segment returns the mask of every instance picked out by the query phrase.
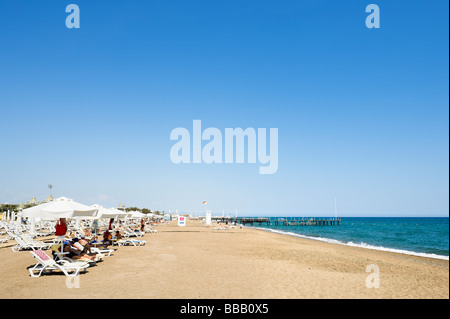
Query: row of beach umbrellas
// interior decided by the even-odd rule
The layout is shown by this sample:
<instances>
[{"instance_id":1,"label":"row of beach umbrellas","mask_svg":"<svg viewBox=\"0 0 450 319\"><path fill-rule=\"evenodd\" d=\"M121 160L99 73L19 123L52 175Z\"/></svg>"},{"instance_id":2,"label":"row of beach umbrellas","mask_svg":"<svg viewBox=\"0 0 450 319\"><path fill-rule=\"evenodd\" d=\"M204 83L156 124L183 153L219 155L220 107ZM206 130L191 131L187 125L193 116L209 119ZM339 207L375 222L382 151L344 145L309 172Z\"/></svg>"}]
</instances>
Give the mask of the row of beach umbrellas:
<instances>
[{"instance_id":1,"label":"row of beach umbrellas","mask_svg":"<svg viewBox=\"0 0 450 319\"><path fill-rule=\"evenodd\" d=\"M134 219L135 218L150 218L155 217L158 215L150 214L144 214L138 211L126 212L113 208L106 208L97 204L90 206L84 205L66 197L61 197L49 202L45 203L22 210L17 216L18 219L27 218L30 222L31 232L34 232L35 221L44 220L58 220L62 218L71 219L75 219L78 224L81 220L92 219L114 219L116 220L126 218Z\"/></svg>"},{"instance_id":2,"label":"row of beach umbrellas","mask_svg":"<svg viewBox=\"0 0 450 319\"><path fill-rule=\"evenodd\" d=\"M16 223L21 223L21 218L27 218L30 222L30 233L33 234L36 232L36 221L43 220L48 220L75 219L78 227L82 219L111 219L109 221L127 218L133 219L138 218L154 217L155 215L150 216L137 211L131 212L126 212L113 208L109 209L97 204L96 205L88 206L74 201L74 200L65 197L61 197L49 202L45 203L22 210L22 212L18 213ZM64 234L60 234L55 233L61 240L61 248L64 244ZM66 228L64 227L64 233Z\"/></svg>"}]
</instances>

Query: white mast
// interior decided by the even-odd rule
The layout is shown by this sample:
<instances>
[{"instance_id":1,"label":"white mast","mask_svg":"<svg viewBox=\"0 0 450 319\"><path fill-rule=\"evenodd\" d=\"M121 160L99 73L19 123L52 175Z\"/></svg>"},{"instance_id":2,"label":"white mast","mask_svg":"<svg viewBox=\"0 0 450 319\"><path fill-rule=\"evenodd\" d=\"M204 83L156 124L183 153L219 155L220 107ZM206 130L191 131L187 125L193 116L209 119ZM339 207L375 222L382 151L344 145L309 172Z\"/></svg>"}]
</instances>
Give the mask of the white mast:
<instances>
[{"instance_id":1,"label":"white mast","mask_svg":"<svg viewBox=\"0 0 450 319\"><path fill-rule=\"evenodd\" d=\"M337 209L336 196L335 199L335 217L337 220Z\"/></svg>"}]
</instances>

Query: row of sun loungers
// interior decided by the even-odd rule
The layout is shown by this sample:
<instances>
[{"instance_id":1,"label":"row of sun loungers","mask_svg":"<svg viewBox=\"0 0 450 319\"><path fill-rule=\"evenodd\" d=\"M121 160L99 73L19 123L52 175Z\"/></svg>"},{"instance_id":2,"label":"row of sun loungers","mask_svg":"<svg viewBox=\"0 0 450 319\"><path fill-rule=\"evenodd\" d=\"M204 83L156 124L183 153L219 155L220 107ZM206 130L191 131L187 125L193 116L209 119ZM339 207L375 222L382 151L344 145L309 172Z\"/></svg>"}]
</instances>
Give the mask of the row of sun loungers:
<instances>
[{"instance_id":1,"label":"row of sun loungers","mask_svg":"<svg viewBox=\"0 0 450 319\"><path fill-rule=\"evenodd\" d=\"M90 248L91 252L96 254L96 259L93 261L75 261L66 257L62 257L58 254L60 246L60 239L55 239L50 242L44 242L39 240L35 240L33 234L26 233L26 229L15 227L18 225L9 225L0 220L0 229L4 230L2 234L7 234L9 238L15 240L16 244L10 248L15 252L24 251L29 250L37 263L32 267L28 267L31 277L39 277L43 274L47 274L57 270L62 272L67 276L76 276L80 273L85 272L87 268L94 265L105 257L110 257L114 250L101 247L95 247L92 244ZM155 233L156 230L149 229L144 232L138 231L134 231L128 227L123 230L125 238L112 241L113 245L122 246L145 246L146 240L140 239L146 232ZM51 248L55 253L53 257L44 251ZM9 241L5 238L0 240L0 243ZM53 235L55 232L49 232L48 235Z\"/></svg>"},{"instance_id":2,"label":"row of sun loungers","mask_svg":"<svg viewBox=\"0 0 450 319\"><path fill-rule=\"evenodd\" d=\"M80 273L85 272L87 268L95 264L95 262L85 261L73 261L66 257L62 259L57 258L56 260L53 259L44 252L42 248L35 250L31 250L30 252L36 260L37 262L35 266L28 269L32 277L39 277L43 274L48 274L55 270L60 270L67 276L76 276ZM130 245L137 246L143 246L146 242L145 240L129 239L123 239L115 241L118 246L126 246ZM92 252L103 257L109 257L115 251L112 249L108 249L95 247L91 247Z\"/></svg>"},{"instance_id":3,"label":"row of sun loungers","mask_svg":"<svg viewBox=\"0 0 450 319\"><path fill-rule=\"evenodd\" d=\"M92 262L78 261L74 261L67 258L54 260L41 249L29 251L37 261L35 266L28 269L32 277L39 277L43 274L50 273L55 270L60 270L67 276L77 276L80 272L85 272L87 268L91 266ZM124 239L116 241L116 245L123 246L131 245L136 246L142 246L146 244L146 240ZM92 252L103 257L109 257L115 251L112 249L103 249L96 247L91 247Z\"/></svg>"}]
</instances>

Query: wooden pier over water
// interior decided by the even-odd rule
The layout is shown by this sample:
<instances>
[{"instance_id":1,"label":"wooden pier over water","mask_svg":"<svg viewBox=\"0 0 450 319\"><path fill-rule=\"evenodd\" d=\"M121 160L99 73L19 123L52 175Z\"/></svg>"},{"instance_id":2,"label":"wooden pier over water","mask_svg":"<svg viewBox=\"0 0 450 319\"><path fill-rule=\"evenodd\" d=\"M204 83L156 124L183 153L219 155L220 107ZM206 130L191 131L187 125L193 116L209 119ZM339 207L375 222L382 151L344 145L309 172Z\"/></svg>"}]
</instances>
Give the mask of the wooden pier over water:
<instances>
[{"instance_id":1,"label":"wooden pier over water","mask_svg":"<svg viewBox=\"0 0 450 319\"><path fill-rule=\"evenodd\" d=\"M239 217L235 218L231 217L212 217L213 221L225 223L233 223L245 225L264 225L271 226L269 225L282 226L339 226L341 219L339 218L316 218L294 217L281 217L277 218L257 217Z\"/></svg>"}]
</instances>

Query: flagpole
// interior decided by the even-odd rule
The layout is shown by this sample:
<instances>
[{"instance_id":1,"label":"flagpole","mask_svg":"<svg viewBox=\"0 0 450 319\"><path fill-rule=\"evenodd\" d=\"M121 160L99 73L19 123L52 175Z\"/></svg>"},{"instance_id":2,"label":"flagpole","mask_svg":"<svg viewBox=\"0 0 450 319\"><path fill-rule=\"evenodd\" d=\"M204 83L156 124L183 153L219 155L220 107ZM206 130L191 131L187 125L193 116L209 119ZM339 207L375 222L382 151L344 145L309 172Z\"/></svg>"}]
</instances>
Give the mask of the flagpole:
<instances>
[{"instance_id":1,"label":"flagpole","mask_svg":"<svg viewBox=\"0 0 450 319\"><path fill-rule=\"evenodd\" d=\"M205 218L208 211L207 201L203 201L205 202L201 203L205 205Z\"/></svg>"},{"instance_id":2,"label":"flagpole","mask_svg":"<svg viewBox=\"0 0 450 319\"><path fill-rule=\"evenodd\" d=\"M337 207L336 196L335 199L335 219L337 219Z\"/></svg>"}]
</instances>

